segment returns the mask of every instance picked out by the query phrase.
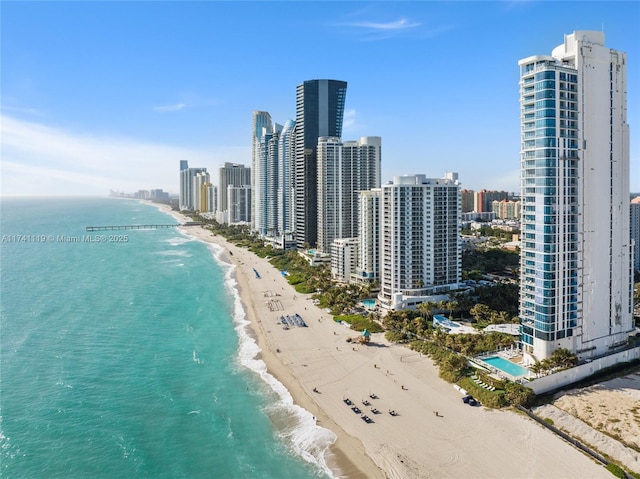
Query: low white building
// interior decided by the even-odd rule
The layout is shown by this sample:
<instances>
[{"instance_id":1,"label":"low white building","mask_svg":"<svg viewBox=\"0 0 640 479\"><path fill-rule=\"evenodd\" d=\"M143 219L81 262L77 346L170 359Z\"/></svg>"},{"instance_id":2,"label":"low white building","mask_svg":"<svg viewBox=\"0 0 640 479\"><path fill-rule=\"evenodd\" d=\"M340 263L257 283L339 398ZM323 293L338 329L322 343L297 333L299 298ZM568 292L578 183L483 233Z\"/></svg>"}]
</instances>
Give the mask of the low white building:
<instances>
[{"instance_id":1,"label":"low white building","mask_svg":"<svg viewBox=\"0 0 640 479\"><path fill-rule=\"evenodd\" d=\"M314 249L309 249L311 250L299 251L298 250L298 254L308 262L312 266L316 266L324 264L330 265L331 261L331 256L329 253L325 253L318 251Z\"/></svg>"},{"instance_id":2,"label":"low white building","mask_svg":"<svg viewBox=\"0 0 640 479\"><path fill-rule=\"evenodd\" d=\"M355 270L357 266L358 254L358 238L343 238L334 240L331 247L331 273L333 279L344 283L348 283L352 274Z\"/></svg>"}]
</instances>

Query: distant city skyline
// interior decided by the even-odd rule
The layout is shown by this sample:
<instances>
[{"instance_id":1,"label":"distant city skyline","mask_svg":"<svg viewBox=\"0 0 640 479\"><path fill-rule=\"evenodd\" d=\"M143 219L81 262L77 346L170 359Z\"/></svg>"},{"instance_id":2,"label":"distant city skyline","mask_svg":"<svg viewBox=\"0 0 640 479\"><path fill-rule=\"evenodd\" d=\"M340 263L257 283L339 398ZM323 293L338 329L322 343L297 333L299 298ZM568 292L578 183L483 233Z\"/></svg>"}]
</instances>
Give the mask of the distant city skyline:
<instances>
[{"instance_id":1,"label":"distant city skyline","mask_svg":"<svg viewBox=\"0 0 640 479\"><path fill-rule=\"evenodd\" d=\"M347 141L365 136L380 136L384 142L381 181L387 184L394 176L410 174L440 175L445 171L457 171L463 189L519 191L520 115L517 84L519 60L530 53L551 51L562 37L576 30L603 30L610 45L628 54L628 122L630 126L630 191L640 193L640 49L636 37L640 15L639 2L588 2L588 8L577 8L577 2L200 2L3 2L0 83L1 195L107 195L110 189L124 191L159 188L177 195L176 165L181 159L214 172L228 162L251 166L251 112L257 110L268 111L281 124L296 117L296 86L311 78L337 78L348 83L342 138ZM269 38L268 59L260 63L247 60L268 52L258 53L258 38ZM544 30L530 28L531 18L545 18Z\"/></svg>"}]
</instances>

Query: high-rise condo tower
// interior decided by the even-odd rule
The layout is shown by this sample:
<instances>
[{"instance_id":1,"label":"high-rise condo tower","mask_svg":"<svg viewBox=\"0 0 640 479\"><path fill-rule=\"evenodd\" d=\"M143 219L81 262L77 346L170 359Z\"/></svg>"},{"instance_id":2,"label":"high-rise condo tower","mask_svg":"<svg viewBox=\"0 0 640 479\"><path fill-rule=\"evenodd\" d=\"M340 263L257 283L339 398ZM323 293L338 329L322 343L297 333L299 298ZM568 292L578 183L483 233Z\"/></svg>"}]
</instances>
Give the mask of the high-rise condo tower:
<instances>
[{"instance_id":1,"label":"high-rise condo tower","mask_svg":"<svg viewBox=\"0 0 640 479\"><path fill-rule=\"evenodd\" d=\"M295 234L297 246L301 249L306 244L315 247L317 240L317 146L319 137L342 137L343 120L347 83L343 81L323 79L306 81L297 86L296 96L295 157L294 175L295 207Z\"/></svg>"},{"instance_id":2,"label":"high-rise condo tower","mask_svg":"<svg viewBox=\"0 0 640 479\"><path fill-rule=\"evenodd\" d=\"M222 215L227 214L227 218L222 217L220 221L224 223L229 221L229 211L232 206L229 202L228 197L228 187L243 188L251 186L251 168L248 168L241 164L226 162L219 170L218 205L218 210ZM249 202L249 214L245 216L250 217L251 207ZM250 198L250 194L246 197Z\"/></svg>"},{"instance_id":3,"label":"high-rise condo tower","mask_svg":"<svg viewBox=\"0 0 640 479\"><path fill-rule=\"evenodd\" d=\"M625 345L632 329L632 281L629 221L629 131L626 118L626 54L604 46L604 33L596 31L574 31L550 55L537 55L520 60L521 138L521 214L522 222L520 300L520 315L523 350L537 360L548 358L557 348L566 348L583 360L613 352Z\"/></svg>"},{"instance_id":4,"label":"high-rise condo tower","mask_svg":"<svg viewBox=\"0 0 640 479\"><path fill-rule=\"evenodd\" d=\"M278 162L277 219L278 233L283 235L290 234L294 231L295 227L294 218L294 170L295 148L295 121L288 119L279 135L278 148Z\"/></svg>"},{"instance_id":5,"label":"high-rise condo tower","mask_svg":"<svg viewBox=\"0 0 640 479\"><path fill-rule=\"evenodd\" d=\"M185 160L180 160L180 187L179 206L180 210L184 210L193 211L197 209L199 205L196 202L196 196L194 188L194 178L199 174L207 172L206 168L192 168L188 167L188 162Z\"/></svg>"},{"instance_id":6,"label":"high-rise condo tower","mask_svg":"<svg viewBox=\"0 0 640 479\"><path fill-rule=\"evenodd\" d=\"M441 301L451 291L459 288L462 274L460 231L460 184L457 173L448 173L442 178L428 178L423 175L395 176L392 182L382 185L380 233L380 282L381 288L378 298L381 308L388 310L415 309L423 301Z\"/></svg>"},{"instance_id":7,"label":"high-rise condo tower","mask_svg":"<svg viewBox=\"0 0 640 479\"><path fill-rule=\"evenodd\" d=\"M264 111L253 111L252 120L252 137L251 196L251 211L252 229L262 235L266 235L269 228L268 224L270 219L270 208L269 201L271 196L276 196L270 192L277 190L277 169L274 173L271 163L275 162L277 168L277 156L273 156L270 145L273 141L277 142L277 133L274 137L274 127L270 114ZM272 214L272 220L276 219Z\"/></svg>"},{"instance_id":8,"label":"high-rise condo tower","mask_svg":"<svg viewBox=\"0 0 640 479\"><path fill-rule=\"evenodd\" d=\"M318 220L317 233L317 249L322 252L329 253L334 240L342 238L357 238L359 234L359 193L380 187L381 165L381 137L363 137L356 141L342 142L338 137L322 137L318 139L317 156L317 196L318 200L317 215Z\"/></svg>"}]
</instances>

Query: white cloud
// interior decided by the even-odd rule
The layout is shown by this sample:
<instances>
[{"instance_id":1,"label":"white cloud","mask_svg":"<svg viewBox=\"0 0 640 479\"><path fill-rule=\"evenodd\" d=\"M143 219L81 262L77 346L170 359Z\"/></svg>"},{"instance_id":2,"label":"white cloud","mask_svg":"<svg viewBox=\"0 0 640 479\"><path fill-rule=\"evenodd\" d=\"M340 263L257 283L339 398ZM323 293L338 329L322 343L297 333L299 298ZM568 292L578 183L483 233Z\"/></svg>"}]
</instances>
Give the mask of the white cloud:
<instances>
[{"instance_id":1,"label":"white cloud","mask_svg":"<svg viewBox=\"0 0 640 479\"><path fill-rule=\"evenodd\" d=\"M178 189L179 160L188 160L191 166L206 167L213 173L225 161L244 163L249 156L250 147L224 147L195 149L138 141L129 138L85 135L5 116L0 116L2 158L1 171L3 195L106 195L111 188L127 192L133 192L139 189L162 188L175 194Z\"/></svg>"},{"instance_id":2,"label":"white cloud","mask_svg":"<svg viewBox=\"0 0 640 479\"><path fill-rule=\"evenodd\" d=\"M183 103L179 103L177 104L171 105L157 106L153 107L154 111L161 112L167 112L178 111L184 109L187 105Z\"/></svg>"},{"instance_id":3,"label":"white cloud","mask_svg":"<svg viewBox=\"0 0 640 479\"><path fill-rule=\"evenodd\" d=\"M403 18L398 20L389 22L370 22L372 21L355 22L348 25L350 26L357 27L370 30L381 30L385 31L394 30L404 30L419 27L421 24L417 22L412 22Z\"/></svg>"},{"instance_id":4,"label":"white cloud","mask_svg":"<svg viewBox=\"0 0 640 479\"><path fill-rule=\"evenodd\" d=\"M413 32L420 38L429 38L437 36L447 32L453 29L453 25L425 25L418 21L410 20L406 18L401 18L397 20L382 22L363 20L350 21L337 24L334 26L343 27L348 27L351 33L358 35L361 41L378 41L393 38L406 33Z\"/></svg>"}]
</instances>

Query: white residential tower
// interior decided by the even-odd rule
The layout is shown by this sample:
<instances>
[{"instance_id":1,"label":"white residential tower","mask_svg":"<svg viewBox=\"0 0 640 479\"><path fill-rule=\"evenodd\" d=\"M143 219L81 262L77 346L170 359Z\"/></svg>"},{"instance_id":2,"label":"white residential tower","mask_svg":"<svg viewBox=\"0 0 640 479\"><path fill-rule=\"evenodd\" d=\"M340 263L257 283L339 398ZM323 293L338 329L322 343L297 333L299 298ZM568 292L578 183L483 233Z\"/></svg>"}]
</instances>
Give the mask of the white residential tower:
<instances>
[{"instance_id":1,"label":"white residential tower","mask_svg":"<svg viewBox=\"0 0 640 479\"><path fill-rule=\"evenodd\" d=\"M413 309L420 303L426 301L436 301L445 298L437 298L459 287L461 279L461 260L460 219L461 215L460 184L455 173L448 173L442 178L428 178L423 175L394 176L393 181L382 186L381 254L380 277L381 290L378 297L381 307L388 310Z\"/></svg>"},{"instance_id":2,"label":"white residential tower","mask_svg":"<svg viewBox=\"0 0 640 479\"><path fill-rule=\"evenodd\" d=\"M547 359L557 348L567 348L581 359L592 358L610 353L625 345L629 334L633 330L631 255L629 221L629 128L627 124L626 83L626 54L604 46L604 33L596 31L574 31L549 55L537 55L520 60L521 140L521 204L522 226L520 314L523 350L537 360Z\"/></svg>"}]
</instances>

